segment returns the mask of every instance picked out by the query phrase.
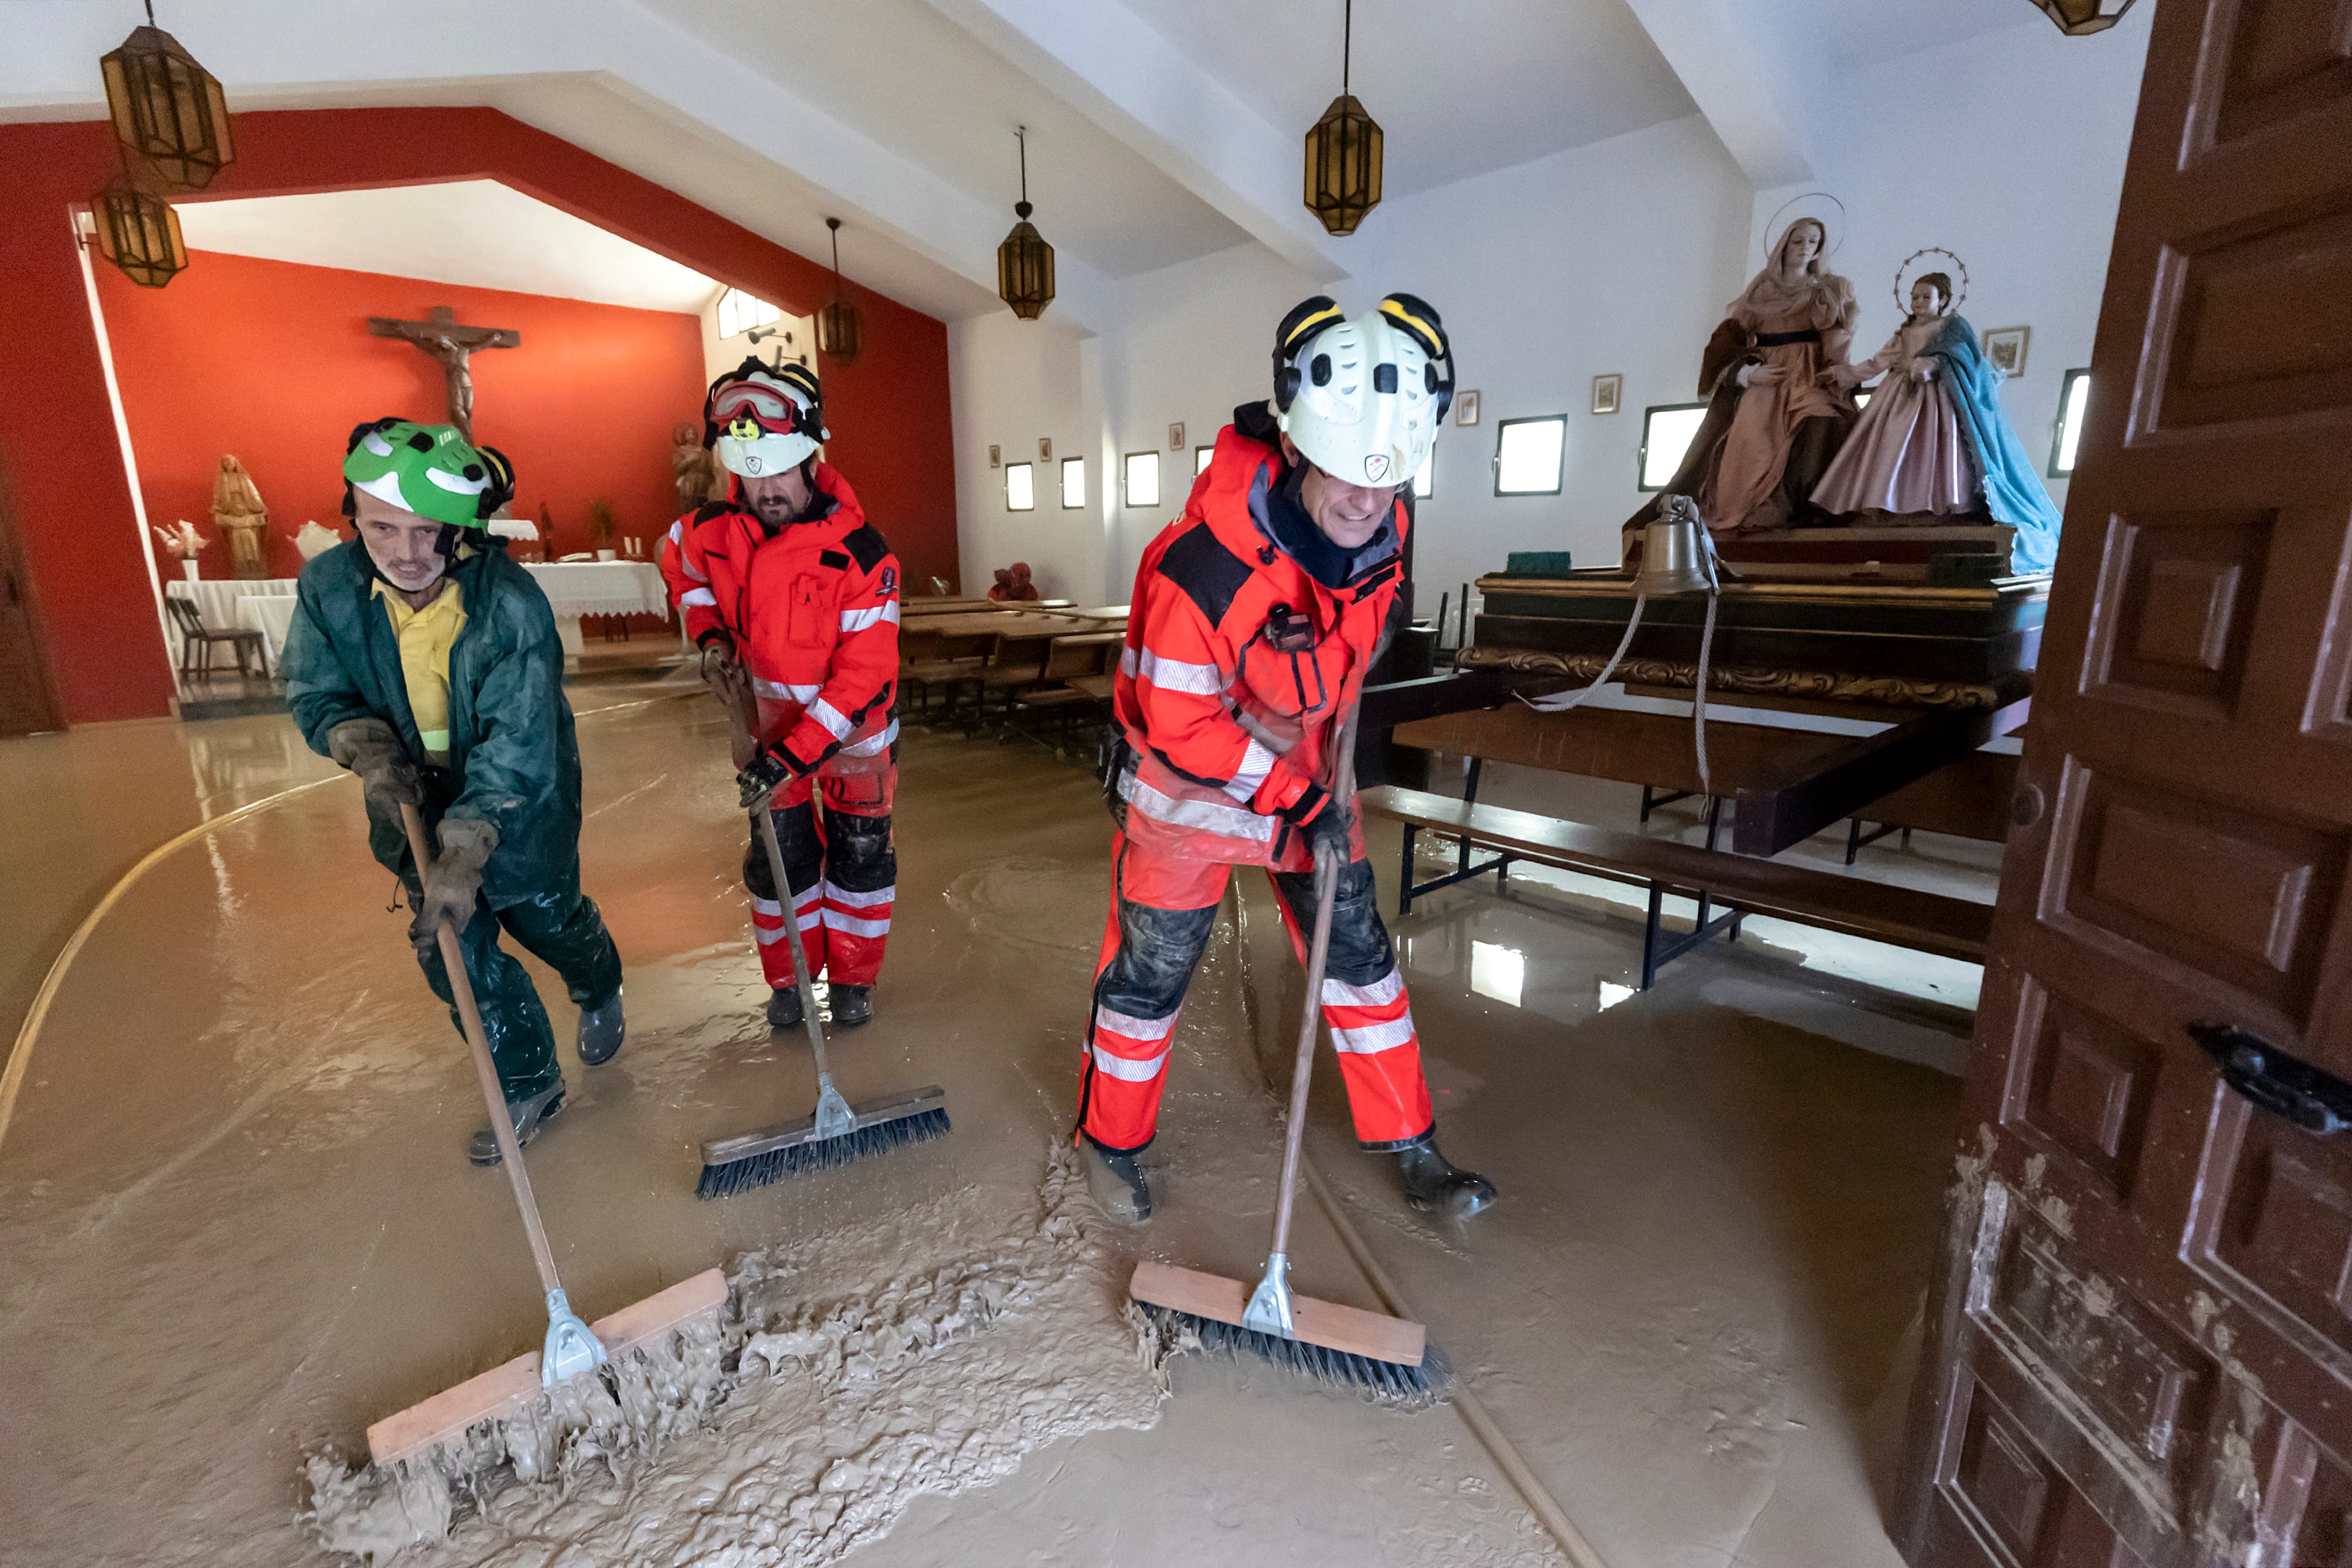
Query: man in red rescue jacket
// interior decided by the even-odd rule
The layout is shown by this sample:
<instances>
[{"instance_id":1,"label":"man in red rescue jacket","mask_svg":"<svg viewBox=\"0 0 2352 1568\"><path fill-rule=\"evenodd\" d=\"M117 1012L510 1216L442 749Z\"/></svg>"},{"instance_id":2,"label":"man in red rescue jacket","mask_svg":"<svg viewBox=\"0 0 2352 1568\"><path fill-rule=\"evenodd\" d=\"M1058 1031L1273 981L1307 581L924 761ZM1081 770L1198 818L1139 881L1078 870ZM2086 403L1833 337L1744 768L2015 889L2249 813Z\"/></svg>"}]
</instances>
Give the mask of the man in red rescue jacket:
<instances>
[{"instance_id":1,"label":"man in red rescue jacket","mask_svg":"<svg viewBox=\"0 0 2352 1568\"><path fill-rule=\"evenodd\" d=\"M1179 1009L1234 866L1266 867L1296 949L1314 921L1313 847L1328 839L1346 848L1321 997L1361 1147L1394 1155L1412 1205L1466 1216L1495 1201L1493 1184L1451 1165L1439 1152L1410 1007L1356 827L1353 801L1332 798L1332 753L1341 718L1356 701L1399 591L1406 512L1395 495L1425 458L1454 391L1450 351L1437 312L1410 295L1391 295L1354 321L1320 295L1294 309L1276 331L1274 401L1238 408L1180 517L1149 546L1139 570L1113 709L1123 736L1107 781L1116 818L1112 905L1085 1037L1079 1117L1090 1190L1108 1215L1136 1224L1150 1216L1150 1193L1135 1158L1152 1140Z\"/></svg>"},{"instance_id":2,"label":"man in red rescue jacket","mask_svg":"<svg viewBox=\"0 0 2352 1568\"><path fill-rule=\"evenodd\" d=\"M747 804L772 785L772 807L790 883L791 921L754 828L743 868L774 1027L793 1028L803 1020L785 933L797 929L812 975L827 975L833 1023L850 1027L867 1023L892 913L897 866L892 839L900 569L885 539L866 520L846 479L814 456L826 432L817 379L798 363L772 369L752 357L712 385L705 407L705 441L732 477L728 499L701 507L673 524L660 563L688 637L705 651L706 671L726 689L746 680L756 698L758 750L740 774ZM823 795L822 825L812 797Z\"/></svg>"}]
</instances>

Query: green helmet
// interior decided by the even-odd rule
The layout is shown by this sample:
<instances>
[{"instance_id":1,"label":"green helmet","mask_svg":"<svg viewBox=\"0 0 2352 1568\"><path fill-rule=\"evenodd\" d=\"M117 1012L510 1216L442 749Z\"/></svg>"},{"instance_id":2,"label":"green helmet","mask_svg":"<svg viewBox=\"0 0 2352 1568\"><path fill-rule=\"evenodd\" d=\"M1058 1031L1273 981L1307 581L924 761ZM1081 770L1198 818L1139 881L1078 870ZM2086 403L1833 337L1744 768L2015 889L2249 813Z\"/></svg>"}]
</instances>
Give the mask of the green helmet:
<instances>
[{"instance_id":1,"label":"green helmet","mask_svg":"<svg viewBox=\"0 0 2352 1568\"><path fill-rule=\"evenodd\" d=\"M483 501L496 490L508 490L499 468L450 425L424 426L408 420L384 419L356 430L343 466L343 476L352 486L402 510L453 526L480 528L488 512Z\"/></svg>"}]
</instances>

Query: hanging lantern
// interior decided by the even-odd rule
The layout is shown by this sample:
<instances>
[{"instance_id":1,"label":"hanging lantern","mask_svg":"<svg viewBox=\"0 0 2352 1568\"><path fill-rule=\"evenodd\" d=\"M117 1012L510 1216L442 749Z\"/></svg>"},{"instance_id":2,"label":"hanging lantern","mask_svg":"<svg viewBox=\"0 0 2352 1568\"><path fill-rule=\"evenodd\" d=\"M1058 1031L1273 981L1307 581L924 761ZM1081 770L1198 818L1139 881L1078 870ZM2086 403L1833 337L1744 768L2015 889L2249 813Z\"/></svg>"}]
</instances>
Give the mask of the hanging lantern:
<instances>
[{"instance_id":1,"label":"hanging lantern","mask_svg":"<svg viewBox=\"0 0 2352 1568\"><path fill-rule=\"evenodd\" d=\"M2135 0L2033 0L2034 4L2066 35L2084 36L2103 31L2116 25L2129 9Z\"/></svg>"},{"instance_id":2,"label":"hanging lantern","mask_svg":"<svg viewBox=\"0 0 2352 1568\"><path fill-rule=\"evenodd\" d=\"M1351 60L1352 0L1349 0L1343 25L1343 90L1307 134L1305 143L1304 201L1330 235L1351 235L1366 215L1382 200L1383 132L1348 89Z\"/></svg>"},{"instance_id":3,"label":"hanging lantern","mask_svg":"<svg viewBox=\"0 0 2352 1568\"><path fill-rule=\"evenodd\" d=\"M222 85L170 35L154 26L151 3L148 25L134 28L119 48L102 57L100 63L110 116L121 147L146 161L169 190L194 192L205 189L235 155Z\"/></svg>"},{"instance_id":4,"label":"hanging lantern","mask_svg":"<svg viewBox=\"0 0 2352 1568\"><path fill-rule=\"evenodd\" d=\"M1027 219L1034 209L1025 194L1025 126L1015 132L1021 142L1021 199L1014 207L1018 221L998 249L1000 297L1024 320L1036 320L1055 297L1055 251Z\"/></svg>"},{"instance_id":5,"label":"hanging lantern","mask_svg":"<svg viewBox=\"0 0 2352 1568\"><path fill-rule=\"evenodd\" d=\"M820 310L816 318L817 344L821 353L837 363L845 364L856 359L861 346L861 324L857 309L844 299L838 263L838 232L842 222L836 217L827 217L825 221L832 233L833 246L834 291L832 300Z\"/></svg>"},{"instance_id":6,"label":"hanging lantern","mask_svg":"<svg viewBox=\"0 0 2352 1568\"><path fill-rule=\"evenodd\" d=\"M187 266L187 255L175 210L161 197L135 187L127 173L92 199L97 240L101 255L138 285L161 289Z\"/></svg>"}]
</instances>

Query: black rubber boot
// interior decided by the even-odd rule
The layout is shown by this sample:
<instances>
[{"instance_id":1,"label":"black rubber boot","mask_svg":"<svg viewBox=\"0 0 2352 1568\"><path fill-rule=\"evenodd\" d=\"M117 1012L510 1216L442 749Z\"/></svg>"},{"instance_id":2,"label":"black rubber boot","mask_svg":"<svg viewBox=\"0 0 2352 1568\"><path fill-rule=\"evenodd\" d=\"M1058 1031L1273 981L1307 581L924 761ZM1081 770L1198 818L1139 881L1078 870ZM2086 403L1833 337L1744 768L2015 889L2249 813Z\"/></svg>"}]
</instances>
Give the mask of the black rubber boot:
<instances>
[{"instance_id":1,"label":"black rubber boot","mask_svg":"<svg viewBox=\"0 0 2352 1568\"><path fill-rule=\"evenodd\" d=\"M565 1086L560 1079L554 1085L524 1100L508 1100L508 1110L513 1121L519 1145L527 1147L543 1125L560 1112L565 1102ZM467 1151L471 1163L478 1166L496 1166L503 1162L494 1131L488 1124L473 1135Z\"/></svg>"},{"instance_id":2,"label":"black rubber boot","mask_svg":"<svg viewBox=\"0 0 2352 1568\"><path fill-rule=\"evenodd\" d=\"M1151 1195L1134 1153L1108 1152L1090 1138L1080 1136L1083 1163L1090 1196L1106 1218L1122 1226L1139 1226L1150 1219L1152 1210Z\"/></svg>"},{"instance_id":3,"label":"black rubber boot","mask_svg":"<svg viewBox=\"0 0 2352 1568\"><path fill-rule=\"evenodd\" d=\"M1484 1176L1454 1167L1437 1148L1433 1129L1396 1152L1404 1194L1409 1205L1418 1211L1441 1213L1454 1218L1466 1218L1490 1205L1500 1196L1495 1185Z\"/></svg>"},{"instance_id":4,"label":"black rubber boot","mask_svg":"<svg viewBox=\"0 0 2352 1568\"><path fill-rule=\"evenodd\" d=\"M772 1028L780 1030L800 1027L803 1021L803 1013L799 990L794 986L773 989L766 1009L767 1019Z\"/></svg>"},{"instance_id":5,"label":"black rubber boot","mask_svg":"<svg viewBox=\"0 0 2352 1568\"><path fill-rule=\"evenodd\" d=\"M578 1055L583 1065L593 1066L606 1063L616 1054L625 1038L625 1026L621 993L616 990L607 1001L593 1008L583 1009L579 1016L576 1041Z\"/></svg>"},{"instance_id":6,"label":"black rubber boot","mask_svg":"<svg viewBox=\"0 0 2352 1568\"><path fill-rule=\"evenodd\" d=\"M829 987L832 1021L836 1027L850 1028L860 1026L869 1022L874 1015L870 986L835 984Z\"/></svg>"}]
</instances>

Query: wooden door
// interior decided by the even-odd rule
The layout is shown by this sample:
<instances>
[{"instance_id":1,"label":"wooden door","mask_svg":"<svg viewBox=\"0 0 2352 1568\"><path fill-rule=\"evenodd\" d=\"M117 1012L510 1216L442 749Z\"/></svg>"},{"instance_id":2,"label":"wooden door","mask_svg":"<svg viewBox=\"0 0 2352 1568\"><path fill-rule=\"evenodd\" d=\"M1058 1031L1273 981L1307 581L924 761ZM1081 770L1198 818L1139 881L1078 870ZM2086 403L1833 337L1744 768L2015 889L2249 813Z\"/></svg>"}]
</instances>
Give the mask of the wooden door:
<instances>
[{"instance_id":1,"label":"wooden door","mask_svg":"<svg viewBox=\"0 0 2352 1568\"><path fill-rule=\"evenodd\" d=\"M25 566L5 481L0 479L0 737L63 728L62 721L51 689L47 665L29 602Z\"/></svg>"},{"instance_id":2,"label":"wooden door","mask_svg":"<svg viewBox=\"0 0 2352 1568\"><path fill-rule=\"evenodd\" d=\"M2352 1568L2352 0L2159 0L2093 361L2093 410L2068 507L1989 963L1894 1532L1914 1568L1986 1564L2080 1568L2216 1563Z\"/></svg>"}]
</instances>

